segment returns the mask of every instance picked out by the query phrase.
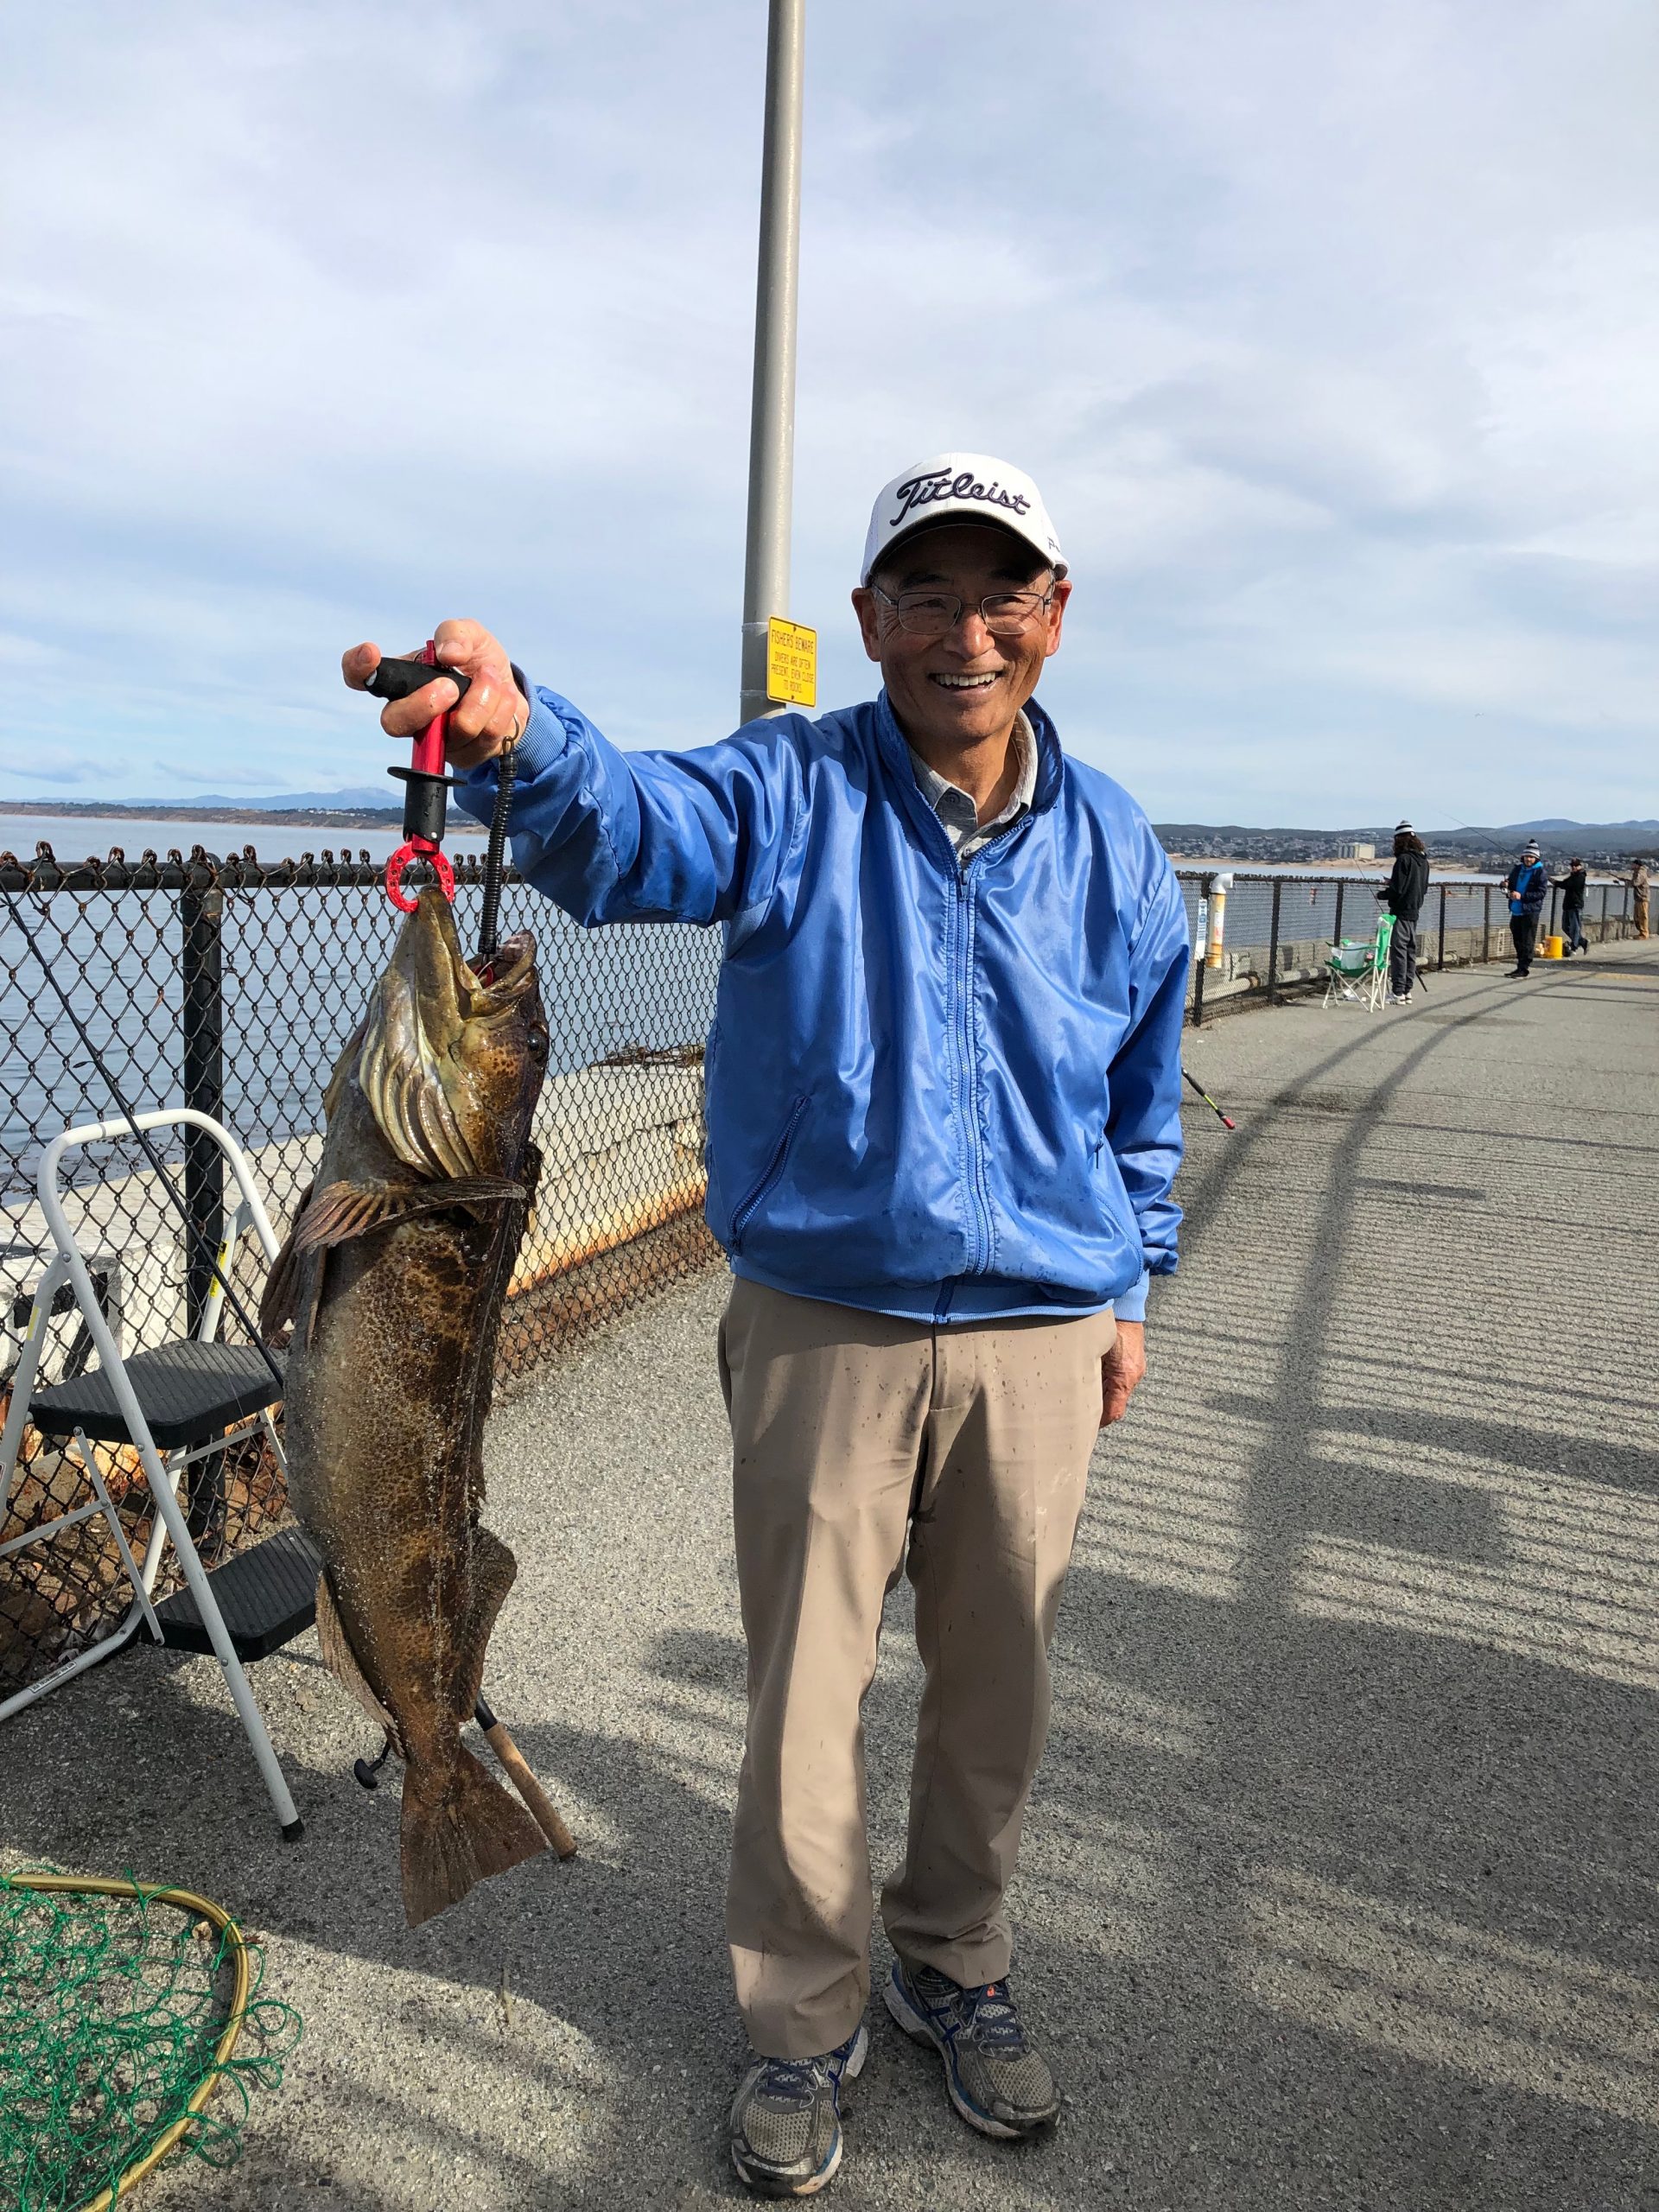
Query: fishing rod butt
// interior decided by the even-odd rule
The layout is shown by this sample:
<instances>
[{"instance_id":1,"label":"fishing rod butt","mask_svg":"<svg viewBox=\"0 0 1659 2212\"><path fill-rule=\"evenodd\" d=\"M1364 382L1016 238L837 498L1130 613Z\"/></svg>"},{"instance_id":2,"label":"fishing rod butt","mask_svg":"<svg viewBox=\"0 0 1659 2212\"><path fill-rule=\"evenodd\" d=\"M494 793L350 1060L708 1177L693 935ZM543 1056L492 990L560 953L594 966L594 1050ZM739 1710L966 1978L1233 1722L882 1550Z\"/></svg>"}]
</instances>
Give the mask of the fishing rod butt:
<instances>
[{"instance_id":1,"label":"fishing rod butt","mask_svg":"<svg viewBox=\"0 0 1659 2212\"><path fill-rule=\"evenodd\" d=\"M577 1853L576 1840L545 1793L508 1732L480 1694L474 1714L493 1752L557 1857L566 1860Z\"/></svg>"}]
</instances>

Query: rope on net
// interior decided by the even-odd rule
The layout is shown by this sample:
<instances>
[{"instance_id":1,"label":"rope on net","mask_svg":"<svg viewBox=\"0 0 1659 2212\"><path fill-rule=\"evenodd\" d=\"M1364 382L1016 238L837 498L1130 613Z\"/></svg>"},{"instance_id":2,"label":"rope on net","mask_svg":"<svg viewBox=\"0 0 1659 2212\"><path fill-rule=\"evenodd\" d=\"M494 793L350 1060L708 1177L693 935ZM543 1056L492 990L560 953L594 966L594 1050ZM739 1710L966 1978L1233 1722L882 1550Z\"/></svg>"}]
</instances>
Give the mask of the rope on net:
<instances>
[{"instance_id":1,"label":"rope on net","mask_svg":"<svg viewBox=\"0 0 1659 2212\"><path fill-rule=\"evenodd\" d=\"M264 1956L223 1909L187 1891L26 1869L0 1876L0 2204L8 2212L102 2212L176 2145L218 2168L236 2161L253 2086L276 2088L302 2030L299 2013L278 1999L257 1996ZM204 2110L219 2083L232 2092L233 2109Z\"/></svg>"}]
</instances>

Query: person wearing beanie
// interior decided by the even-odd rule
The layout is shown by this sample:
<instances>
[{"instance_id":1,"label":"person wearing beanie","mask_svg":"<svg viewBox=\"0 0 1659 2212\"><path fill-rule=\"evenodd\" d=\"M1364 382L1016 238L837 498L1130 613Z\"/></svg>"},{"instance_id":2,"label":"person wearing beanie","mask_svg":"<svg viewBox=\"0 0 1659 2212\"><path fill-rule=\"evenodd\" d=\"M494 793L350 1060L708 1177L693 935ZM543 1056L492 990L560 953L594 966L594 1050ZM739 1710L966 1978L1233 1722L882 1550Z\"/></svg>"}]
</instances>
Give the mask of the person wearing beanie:
<instances>
[{"instance_id":1,"label":"person wearing beanie","mask_svg":"<svg viewBox=\"0 0 1659 2212\"><path fill-rule=\"evenodd\" d=\"M1645 940L1649 935L1649 870L1646 861L1639 856L1632 860L1628 882L1632 894L1632 912L1633 931L1637 938Z\"/></svg>"},{"instance_id":2,"label":"person wearing beanie","mask_svg":"<svg viewBox=\"0 0 1659 2212\"><path fill-rule=\"evenodd\" d=\"M1378 899L1395 919L1389 946L1390 985L1389 1004L1408 1005L1417 975L1417 925L1428 886L1429 873L1426 848L1407 819L1397 823L1393 843L1393 868L1388 880L1377 892Z\"/></svg>"},{"instance_id":3,"label":"person wearing beanie","mask_svg":"<svg viewBox=\"0 0 1659 2212\"><path fill-rule=\"evenodd\" d=\"M728 1879L726 1933L737 2002L753 2050L726 2125L739 2179L774 2197L820 2191L842 2160L842 2096L868 2061L873 1908L861 1722L888 1592L907 1573L924 1676L905 1847L880 1904L894 1959L883 1998L902 2030L937 2054L950 2107L979 2134L1007 2140L1052 2124L1062 2099L1010 1986L1009 1888L1050 1713L1049 1651L1098 1430L1122 1416L1144 1371L1147 1284L1176 1268L1183 1020L1192 941L1179 883L1143 810L1110 776L1068 753L1035 690L1059 643L1071 580L1039 488L1022 471L985 455L950 452L902 470L876 498L852 604L878 695L817 717L785 709L696 750L619 749L568 699L525 678L480 624L442 623L433 682L382 714L387 733L405 737L446 712L460 805L484 822L495 810L502 745L518 741L510 827L520 874L585 927L639 919L722 926L716 1010L704 1058L708 1217L734 1274L716 1351L732 1436L735 1574L747 1652L747 1715ZM344 655L346 682L365 690L380 656L371 644ZM944 2193L1008 2195L1012 2178L988 2176ZM1079 2128L1110 2127L1110 2112L1083 2109ZM443 666L472 678L459 701Z\"/></svg>"},{"instance_id":4,"label":"person wearing beanie","mask_svg":"<svg viewBox=\"0 0 1659 2212\"><path fill-rule=\"evenodd\" d=\"M1587 953L1589 947L1583 932L1582 919L1587 877L1585 864L1581 858L1575 856L1571 859L1568 872L1560 878L1551 878L1551 886L1562 892L1561 915L1567 957L1570 957L1574 952Z\"/></svg>"},{"instance_id":5,"label":"person wearing beanie","mask_svg":"<svg viewBox=\"0 0 1659 2212\"><path fill-rule=\"evenodd\" d=\"M1548 880L1535 840L1529 840L1518 861L1509 872L1505 885L1510 904L1510 926L1517 963L1508 974L1512 980L1529 976L1535 947L1538 920L1545 899Z\"/></svg>"}]
</instances>

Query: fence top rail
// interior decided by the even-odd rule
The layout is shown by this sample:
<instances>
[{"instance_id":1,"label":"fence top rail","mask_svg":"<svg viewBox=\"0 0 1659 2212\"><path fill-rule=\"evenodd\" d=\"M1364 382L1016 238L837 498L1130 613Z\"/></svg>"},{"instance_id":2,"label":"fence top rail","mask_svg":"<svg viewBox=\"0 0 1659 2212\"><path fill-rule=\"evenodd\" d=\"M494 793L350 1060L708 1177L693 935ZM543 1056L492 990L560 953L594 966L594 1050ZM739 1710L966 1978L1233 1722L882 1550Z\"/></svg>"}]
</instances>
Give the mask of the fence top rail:
<instances>
[{"instance_id":1,"label":"fence top rail","mask_svg":"<svg viewBox=\"0 0 1659 2212\"><path fill-rule=\"evenodd\" d=\"M262 861L251 843L234 855L215 855L197 842L188 854L175 847L161 855L149 847L130 861L121 846L112 846L106 855L73 860L58 858L49 842L41 840L32 858L0 850L0 888L10 893L244 890L373 887L384 880L385 862L373 860L365 849L304 852L298 856ZM1224 874L1236 884L1376 887L1379 872L1263 868L1218 862L1211 866L1177 865L1176 880L1204 888ZM1503 880L1492 874L1432 874L1428 888L1479 890L1501 887ZM453 863L458 884L482 887L486 854L481 850L456 856ZM1624 878L1592 874L1590 884L1609 889L1624 887ZM509 864L503 880L515 884L521 880Z\"/></svg>"},{"instance_id":2,"label":"fence top rail","mask_svg":"<svg viewBox=\"0 0 1659 2212\"><path fill-rule=\"evenodd\" d=\"M133 861L118 846L105 856L62 861L43 840L31 859L0 851L0 888L14 893L51 891L84 892L251 890L302 887L369 888L384 881L386 862L374 861L365 849L304 853L296 857L261 861L251 844L238 855L215 855L198 843L187 854L174 847L162 855L148 847ZM453 861L457 883L482 886L486 855L481 849ZM503 880L511 883L519 880L510 866Z\"/></svg>"}]
</instances>

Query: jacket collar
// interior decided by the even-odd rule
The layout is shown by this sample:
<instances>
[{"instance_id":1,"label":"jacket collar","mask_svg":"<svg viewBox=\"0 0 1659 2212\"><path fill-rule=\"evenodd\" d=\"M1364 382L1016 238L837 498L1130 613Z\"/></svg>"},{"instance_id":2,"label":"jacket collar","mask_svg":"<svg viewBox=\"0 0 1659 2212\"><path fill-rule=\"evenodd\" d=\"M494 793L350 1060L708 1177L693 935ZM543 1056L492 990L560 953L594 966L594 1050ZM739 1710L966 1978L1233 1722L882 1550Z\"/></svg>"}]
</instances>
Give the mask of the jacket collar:
<instances>
[{"instance_id":1,"label":"jacket collar","mask_svg":"<svg viewBox=\"0 0 1659 2212\"><path fill-rule=\"evenodd\" d=\"M1026 706L1025 712L1035 741L1037 758L1035 787L1030 804L1031 812L1037 815L1052 808L1058 798L1063 779L1063 754L1055 725L1034 696ZM893 713L884 686L874 702L875 727L878 747L886 767L901 791L907 787L918 804L927 809L927 802L918 790L910 763L910 748Z\"/></svg>"}]
</instances>

